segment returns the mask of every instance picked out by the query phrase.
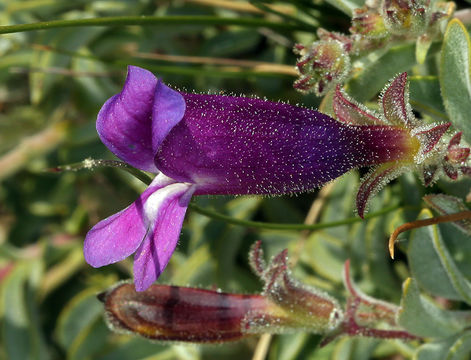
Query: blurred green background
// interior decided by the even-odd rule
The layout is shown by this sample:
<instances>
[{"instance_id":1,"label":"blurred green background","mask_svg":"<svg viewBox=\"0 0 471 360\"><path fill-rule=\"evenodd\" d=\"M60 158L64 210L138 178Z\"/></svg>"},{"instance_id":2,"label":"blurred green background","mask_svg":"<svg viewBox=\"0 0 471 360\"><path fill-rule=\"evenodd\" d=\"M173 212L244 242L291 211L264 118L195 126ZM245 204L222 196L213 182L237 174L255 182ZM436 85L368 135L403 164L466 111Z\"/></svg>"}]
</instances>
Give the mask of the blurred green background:
<instances>
[{"instance_id":1,"label":"blurred green background","mask_svg":"<svg viewBox=\"0 0 471 360\"><path fill-rule=\"evenodd\" d=\"M209 16L220 20L215 24L193 24L186 22L162 25L64 28L0 35L0 359L94 359L105 360L144 359L355 359L399 359L412 357L417 344L356 338L342 338L323 348L317 347L321 337L303 333L273 336L262 341L255 337L235 343L215 346L156 343L130 336L113 334L105 325L102 305L94 295L120 280L132 278L132 259L94 270L83 260L82 247L85 234L97 222L131 203L146 186L122 170L109 168L53 173L44 170L90 158L113 159L112 155L99 140L95 128L96 114L105 100L120 90L128 64L145 67L175 87L189 91L252 95L318 107L321 100L311 95L304 96L293 90L295 56L291 47L297 42L308 44L316 39L315 31L319 26L347 33L351 22L347 11L363 2L333 0L329 2L305 0L280 1L270 8L272 1L177 0L173 1L129 0L100 1L82 0L1 0L0 5L0 23L9 25L52 20L67 20L97 17L142 15L162 16ZM264 230L233 225L188 211L178 248L159 283L220 289L231 292L252 293L261 291L261 285L248 267L247 254L254 241L261 239L268 257L288 247L295 277L306 283L320 287L342 300L345 296L340 271L346 258L351 258L355 279L367 294L399 304L401 296L401 283L409 274L404 254L394 263L387 258L386 239L395 226L415 218L419 212L423 188L412 174L407 174L381 192L371 203L370 213L398 205L397 210L373 219L314 232ZM236 218L279 223L330 222L353 217L355 192L359 181L359 173L353 171L316 193L271 198L251 197L199 197L194 200L198 205ZM470 276L469 243L460 248L456 239L454 251L460 270ZM456 184L440 183L439 189L465 196L470 182ZM224 19L236 18L266 20L265 26L227 24ZM400 70L386 67L377 69L387 80ZM419 109L428 100L415 99ZM379 89L367 88L373 93L362 100L370 99ZM374 78L380 89L385 82ZM388 64L397 63L393 55Z\"/></svg>"}]
</instances>

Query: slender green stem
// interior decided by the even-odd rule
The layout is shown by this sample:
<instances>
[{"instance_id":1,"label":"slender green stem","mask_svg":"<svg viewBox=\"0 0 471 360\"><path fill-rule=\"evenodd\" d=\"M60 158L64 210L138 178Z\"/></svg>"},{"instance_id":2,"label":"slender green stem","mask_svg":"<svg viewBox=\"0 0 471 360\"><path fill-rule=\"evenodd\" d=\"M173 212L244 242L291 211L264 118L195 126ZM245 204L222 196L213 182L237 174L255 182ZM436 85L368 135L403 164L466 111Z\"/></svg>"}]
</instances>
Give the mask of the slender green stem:
<instances>
[{"instance_id":1,"label":"slender green stem","mask_svg":"<svg viewBox=\"0 0 471 360\"><path fill-rule=\"evenodd\" d=\"M353 217L333 222L314 224L300 224L278 223L273 223L261 222L237 219L220 213L213 210L206 209L199 206L194 203L190 203L189 208L205 216L223 221L234 225L255 228L279 230L317 230L351 224L363 221L360 217ZM91 169L97 167L115 167L126 171L148 185L153 181L148 175L124 162L112 160L99 160L87 159L81 162L57 167L47 170L52 172L71 171L75 171L83 169ZM373 213L368 214L364 218L365 220L386 214L400 208L399 205L394 205Z\"/></svg>"},{"instance_id":2,"label":"slender green stem","mask_svg":"<svg viewBox=\"0 0 471 360\"><path fill-rule=\"evenodd\" d=\"M193 210L208 217L224 221L231 224L241 226L255 228L278 230L317 230L351 224L373 218L378 217L393 211L399 209L399 205L390 206L379 211L365 215L363 220L359 217L352 217L337 221L314 224L300 224L278 223L272 223L252 221L237 219L208 209L202 208L193 203L190 203L189 207Z\"/></svg>"},{"instance_id":3,"label":"slender green stem","mask_svg":"<svg viewBox=\"0 0 471 360\"><path fill-rule=\"evenodd\" d=\"M134 25L145 26L168 25L202 25L206 26L213 25L235 25L247 27L264 27L282 31L306 31L313 32L315 27L304 24L295 24L284 22L275 22L269 21L259 18L241 18L239 17L229 18L213 16L119 16L117 17L89 18L84 19L64 20L58 20L48 21L26 24L10 25L0 26L0 34L4 34L40 30L44 30L58 28L96 26L121 26Z\"/></svg>"},{"instance_id":4,"label":"slender green stem","mask_svg":"<svg viewBox=\"0 0 471 360\"><path fill-rule=\"evenodd\" d=\"M121 169L126 171L144 183L148 185L152 182L152 178L143 172L135 168L124 162L115 160L111 160L95 159L88 158L80 162L75 163L56 167L45 170L51 172L76 171L86 169L90 170L99 167L112 167Z\"/></svg>"}]
</instances>

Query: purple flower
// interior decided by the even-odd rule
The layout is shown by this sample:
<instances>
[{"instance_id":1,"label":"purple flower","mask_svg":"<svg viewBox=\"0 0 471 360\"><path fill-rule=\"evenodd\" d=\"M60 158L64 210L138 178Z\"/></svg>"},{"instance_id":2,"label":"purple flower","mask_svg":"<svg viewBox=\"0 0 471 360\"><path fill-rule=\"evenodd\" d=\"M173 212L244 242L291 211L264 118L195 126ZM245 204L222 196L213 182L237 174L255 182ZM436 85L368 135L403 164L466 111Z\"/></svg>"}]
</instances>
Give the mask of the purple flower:
<instances>
[{"instance_id":1,"label":"purple flower","mask_svg":"<svg viewBox=\"0 0 471 360\"><path fill-rule=\"evenodd\" d=\"M135 252L134 273L137 291L145 290L161 274L176 246L187 207L192 195L239 194L282 194L309 191L357 167L383 164L411 158L418 149L417 140L404 127L371 122L366 125L356 125L336 120L315 110L254 98L217 95L183 93L169 88L148 71L131 65L123 90L106 102L98 115L97 128L101 140L114 154L134 167L158 174L150 185L132 205L93 226L87 235L84 246L85 259L91 266L98 267L120 261Z\"/></svg>"}]
</instances>

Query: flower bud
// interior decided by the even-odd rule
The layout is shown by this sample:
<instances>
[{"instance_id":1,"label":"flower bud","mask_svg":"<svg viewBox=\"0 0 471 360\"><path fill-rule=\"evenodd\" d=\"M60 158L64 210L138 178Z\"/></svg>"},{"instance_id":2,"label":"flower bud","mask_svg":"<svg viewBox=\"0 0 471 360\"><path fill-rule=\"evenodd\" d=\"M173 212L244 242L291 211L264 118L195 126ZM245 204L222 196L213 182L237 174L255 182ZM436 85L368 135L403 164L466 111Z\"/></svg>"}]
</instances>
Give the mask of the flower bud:
<instances>
[{"instance_id":1,"label":"flower bud","mask_svg":"<svg viewBox=\"0 0 471 360\"><path fill-rule=\"evenodd\" d=\"M419 35L424 33L427 29L430 19L430 0L384 0L381 8L382 14L386 28L392 35Z\"/></svg>"},{"instance_id":2,"label":"flower bud","mask_svg":"<svg viewBox=\"0 0 471 360\"><path fill-rule=\"evenodd\" d=\"M322 96L334 85L344 80L350 70L350 59L343 43L337 40L322 40L315 42L308 48L295 47L295 52L301 55L296 65L300 76L293 85L295 89L306 93L313 92L318 96Z\"/></svg>"},{"instance_id":3,"label":"flower bud","mask_svg":"<svg viewBox=\"0 0 471 360\"><path fill-rule=\"evenodd\" d=\"M367 38L374 39L383 38L388 36L388 32L387 30L382 16L375 10L370 9L365 6L364 7L355 9L353 14L352 21L352 25L349 30L353 34L358 34L366 36Z\"/></svg>"},{"instance_id":4,"label":"flower bud","mask_svg":"<svg viewBox=\"0 0 471 360\"><path fill-rule=\"evenodd\" d=\"M255 319L263 319L268 323L281 324L287 321L281 310L275 315L277 307L272 305L265 297L258 295L231 294L215 291L193 288L154 284L144 291L137 293L132 283L120 283L115 287L100 295L99 299L104 302L107 322L111 329L120 333L130 333L157 340L214 343L237 340L243 338Z\"/></svg>"}]
</instances>

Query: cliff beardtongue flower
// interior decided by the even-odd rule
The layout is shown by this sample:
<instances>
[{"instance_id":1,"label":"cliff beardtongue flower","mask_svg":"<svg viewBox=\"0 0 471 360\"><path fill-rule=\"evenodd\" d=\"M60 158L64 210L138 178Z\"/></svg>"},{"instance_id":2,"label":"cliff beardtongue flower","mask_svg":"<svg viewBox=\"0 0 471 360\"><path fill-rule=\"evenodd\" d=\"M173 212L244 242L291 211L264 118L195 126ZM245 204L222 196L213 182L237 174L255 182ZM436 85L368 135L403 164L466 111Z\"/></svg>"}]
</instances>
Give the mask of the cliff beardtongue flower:
<instances>
[{"instance_id":1,"label":"cliff beardtongue flower","mask_svg":"<svg viewBox=\"0 0 471 360\"><path fill-rule=\"evenodd\" d=\"M334 111L339 121L352 124L365 125L388 124L407 133L408 152L401 158L389 162L385 162L375 167L363 179L358 192L356 201L358 214L363 217L369 199L388 182L408 170L418 170L423 182L427 186L434 182L441 170L452 179L456 179L460 172L467 175L470 168L465 165L470 152L469 148L459 146L461 133L456 134L446 143L444 135L451 123L439 124L424 124L415 117L408 101L409 95L408 90L407 73L402 73L392 80L384 90L380 100L380 107L383 113L377 114L358 104L337 87L333 102Z\"/></svg>"},{"instance_id":2,"label":"cliff beardtongue flower","mask_svg":"<svg viewBox=\"0 0 471 360\"><path fill-rule=\"evenodd\" d=\"M85 260L92 266L99 267L119 261L135 252L134 273L136 290L145 290L161 274L176 246L186 210L192 195L223 194L280 194L309 191L357 167L391 163L411 158L411 149L416 147L417 140L412 141L409 129L370 121L359 125L333 119L314 110L253 98L200 94L190 94L176 91L166 86L147 70L130 66L123 90L106 102L98 114L97 130L104 144L118 157L139 169L159 173L147 189L127 208L95 225L86 236L84 247ZM353 118L351 106L344 104L343 112Z\"/></svg>"}]
</instances>

